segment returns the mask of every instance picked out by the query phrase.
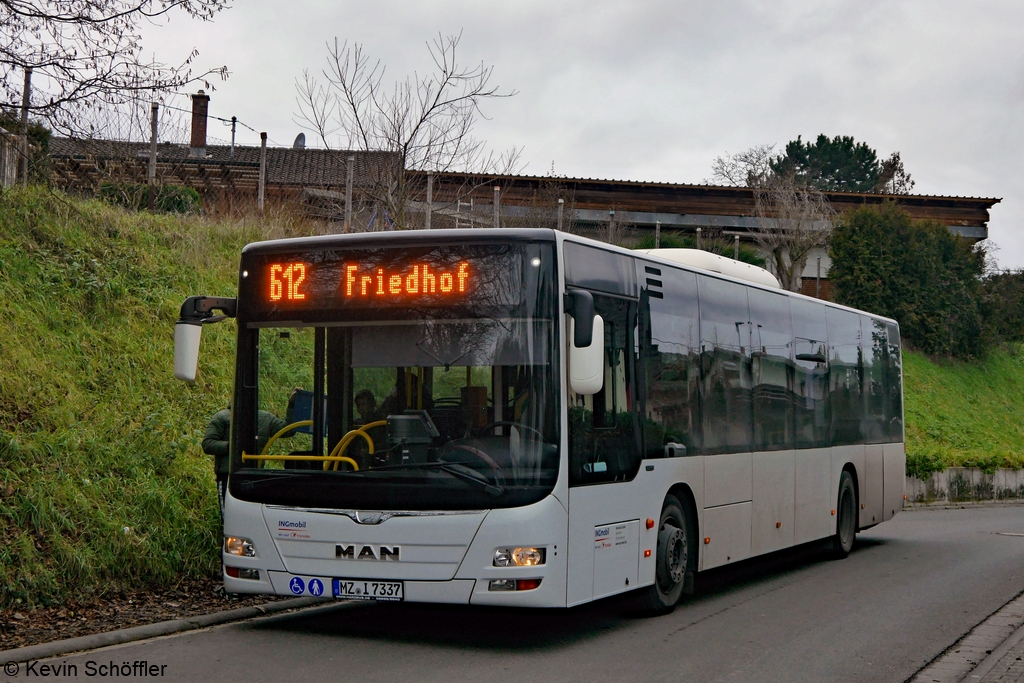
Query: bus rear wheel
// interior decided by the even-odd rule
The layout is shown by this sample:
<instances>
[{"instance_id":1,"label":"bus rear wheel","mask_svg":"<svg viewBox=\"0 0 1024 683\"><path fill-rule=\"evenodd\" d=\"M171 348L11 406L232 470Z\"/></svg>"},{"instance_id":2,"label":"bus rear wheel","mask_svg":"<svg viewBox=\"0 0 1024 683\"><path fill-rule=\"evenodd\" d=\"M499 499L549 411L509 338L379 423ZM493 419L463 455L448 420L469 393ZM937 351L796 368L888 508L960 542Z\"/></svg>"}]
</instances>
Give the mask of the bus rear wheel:
<instances>
[{"instance_id":1,"label":"bus rear wheel","mask_svg":"<svg viewBox=\"0 0 1024 683\"><path fill-rule=\"evenodd\" d=\"M692 540L683 506L675 496L668 495L663 506L658 527L655 581L653 585L641 590L639 595L640 607L644 612L654 615L666 614L672 611L682 595L687 573L691 566Z\"/></svg>"},{"instance_id":2,"label":"bus rear wheel","mask_svg":"<svg viewBox=\"0 0 1024 683\"><path fill-rule=\"evenodd\" d=\"M857 497L852 478L849 472L844 470L841 475L837 501L837 513L836 532L832 539L831 546L832 553L838 560L847 557L852 549L857 529Z\"/></svg>"}]
</instances>

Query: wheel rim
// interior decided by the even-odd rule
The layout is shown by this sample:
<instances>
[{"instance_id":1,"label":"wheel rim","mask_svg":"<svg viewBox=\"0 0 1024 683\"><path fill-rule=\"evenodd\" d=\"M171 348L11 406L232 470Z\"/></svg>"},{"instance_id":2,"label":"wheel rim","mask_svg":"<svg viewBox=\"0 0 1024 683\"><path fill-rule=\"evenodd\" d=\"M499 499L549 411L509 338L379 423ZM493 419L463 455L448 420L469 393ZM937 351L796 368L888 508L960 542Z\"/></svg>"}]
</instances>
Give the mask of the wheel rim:
<instances>
[{"instance_id":1,"label":"wheel rim","mask_svg":"<svg viewBox=\"0 0 1024 683\"><path fill-rule=\"evenodd\" d=\"M684 531L670 524L666 524L659 533L658 544L658 560L657 575L659 586L664 593L669 593L683 581L687 559L687 545Z\"/></svg>"}]
</instances>

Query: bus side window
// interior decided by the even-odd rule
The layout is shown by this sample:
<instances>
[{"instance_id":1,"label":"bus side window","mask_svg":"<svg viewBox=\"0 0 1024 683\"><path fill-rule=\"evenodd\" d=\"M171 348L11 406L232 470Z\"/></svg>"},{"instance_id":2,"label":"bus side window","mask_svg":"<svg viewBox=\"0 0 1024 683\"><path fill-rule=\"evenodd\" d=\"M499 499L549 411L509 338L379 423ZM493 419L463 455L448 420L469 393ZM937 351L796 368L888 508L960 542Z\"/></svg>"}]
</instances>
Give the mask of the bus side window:
<instances>
[{"instance_id":1,"label":"bus side window","mask_svg":"<svg viewBox=\"0 0 1024 683\"><path fill-rule=\"evenodd\" d=\"M635 426L634 376L636 365L634 335L636 312L635 303L627 300L594 295L595 312L603 318L605 330L605 379L601 391L591 396L582 396L571 392L569 412L570 485L630 480L634 477L639 467L640 459Z\"/></svg>"},{"instance_id":2,"label":"bus side window","mask_svg":"<svg viewBox=\"0 0 1024 683\"><path fill-rule=\"evenodd\" d=\"M700 275L698 279L700 310L700 328L702 371L701 404L702 410L704 453L732 453L752 450L751 373L751 327L746 286L717 278Z\"/></svg>"},{"instance_id":3,"label":"bus side window","mask_svg":"<svg viewBox=\"0 0 1024 683\"><path fill-rule=\"evenodd\" d=\"M644 434L645 458L664 458L666 444L679 444L685 446L687 455L696 455L700 448L699 388L700 384L699 323L695 274L659 266L656 275L661 278L651 278L642 291L640 309L640 344L642 396L641 418Z\"/></svg>"},{"instance_id":4,"label":"bus side window","mask_svg":"<svg viewBox=\"0 0 1024 683\"><path fill-rule=\"evenodd\" d=\"M828 383L827 379L828 333L825 321L826 305L797 298L790 300L793 330L794 384L795 409L794 413L796 448L816 448L829 446L827 410Z\"/></svg>"}]
</instances>

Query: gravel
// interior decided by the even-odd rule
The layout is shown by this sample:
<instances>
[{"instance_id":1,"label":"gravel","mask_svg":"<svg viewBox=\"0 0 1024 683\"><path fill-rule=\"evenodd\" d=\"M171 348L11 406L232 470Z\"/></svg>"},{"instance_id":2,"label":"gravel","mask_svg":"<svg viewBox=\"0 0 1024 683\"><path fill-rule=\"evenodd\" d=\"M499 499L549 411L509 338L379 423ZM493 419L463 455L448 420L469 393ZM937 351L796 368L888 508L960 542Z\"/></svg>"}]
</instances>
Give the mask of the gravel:
<instances>
[{"instance_id":1,"label":"gravel","mask_svg":"<svg viewBox=\"0 0 1024 683\"><path fill-rule=\"evenodd\" d=\"M282 598L267 595L245 596L226 596L221 581L212 579L184 580L169 588L129 591L81 600L69 600L59 605L26 607L18 605L0 610L0 651L186 617L192 617L242 607L265 604Z\"/></svg>"}]
</instances>

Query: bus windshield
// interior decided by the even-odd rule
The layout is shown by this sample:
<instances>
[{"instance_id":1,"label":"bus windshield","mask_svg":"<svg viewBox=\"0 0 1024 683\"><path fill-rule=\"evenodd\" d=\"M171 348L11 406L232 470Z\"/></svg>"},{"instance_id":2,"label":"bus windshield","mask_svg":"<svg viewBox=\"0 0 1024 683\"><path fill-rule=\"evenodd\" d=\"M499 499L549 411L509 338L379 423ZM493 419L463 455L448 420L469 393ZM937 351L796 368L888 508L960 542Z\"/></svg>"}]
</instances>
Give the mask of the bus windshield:
<instances>
[{"instance_id":1,"label":"bus windshield","mask_svg":"<svg viewBox=\"0 0 1024 683\"><path fill-rule=\"evenodd\" d=\"M302 275L320 279L305 293L314 301L295 308L251 305L244 323L250 344L240 344L240 368L250 354L256 377L251 387L240 382L235 392L254 392L247 415L255 441L240 438L233 451L232 495L247 501L311 508L411 510L461 510L519 506L538 501L553 489L559 466L555 364L553 253L547 245L525 244L434 249L393 249L311 258L272 259L280 274L296 263L308 263ZM428 264L432 275L454 274L446 281L457 294L460 274L468 296L443 302L384 296L364 306L324 299L326 291L344 297L347 282L358 297L362 272L383 271L381 288L388 292L388 272L398 272L404 289L414 267L422 275ZM366 286L371 297L378 283L370 279ZM290 284L284 278L279 292L287 293ZM251 272L260 272L261 263L252 263Z\"/></svg>"}]
</instances>

